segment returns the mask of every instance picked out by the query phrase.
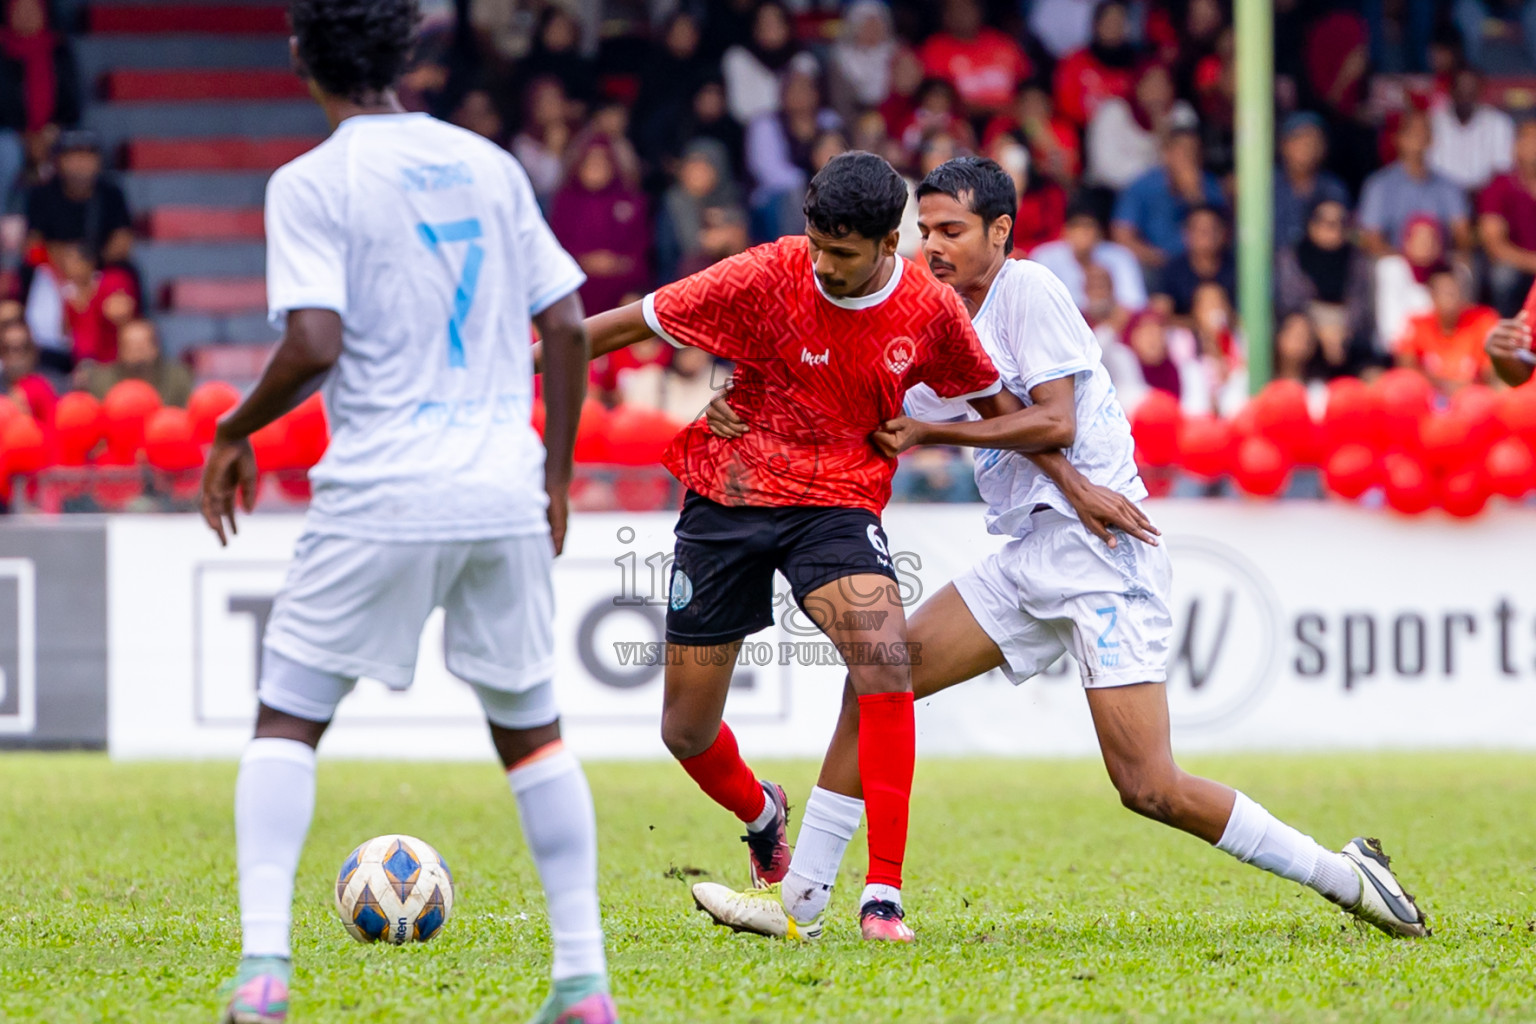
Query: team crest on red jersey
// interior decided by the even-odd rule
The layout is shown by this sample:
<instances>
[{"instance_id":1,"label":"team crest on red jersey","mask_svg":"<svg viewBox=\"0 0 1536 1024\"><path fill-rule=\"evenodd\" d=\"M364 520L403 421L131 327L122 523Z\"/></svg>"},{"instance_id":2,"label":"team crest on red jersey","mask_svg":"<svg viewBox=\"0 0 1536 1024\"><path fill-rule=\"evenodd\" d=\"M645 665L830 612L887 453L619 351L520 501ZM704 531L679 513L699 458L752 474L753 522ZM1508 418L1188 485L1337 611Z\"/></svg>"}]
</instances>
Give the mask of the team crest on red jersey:
<instances>
[{"instance_id":1,"label":"team crest on red jersey","mask_svg":"<svg viewBox=\"0 0 1536 1024\"><path fill-rule=\"evenodd\" d=\"M886 346L884 352L885 365L894 374L904 374L913 364L916 354L915 342L910 337L903 336L892 339Z\"/></svg>"}]
</instances>

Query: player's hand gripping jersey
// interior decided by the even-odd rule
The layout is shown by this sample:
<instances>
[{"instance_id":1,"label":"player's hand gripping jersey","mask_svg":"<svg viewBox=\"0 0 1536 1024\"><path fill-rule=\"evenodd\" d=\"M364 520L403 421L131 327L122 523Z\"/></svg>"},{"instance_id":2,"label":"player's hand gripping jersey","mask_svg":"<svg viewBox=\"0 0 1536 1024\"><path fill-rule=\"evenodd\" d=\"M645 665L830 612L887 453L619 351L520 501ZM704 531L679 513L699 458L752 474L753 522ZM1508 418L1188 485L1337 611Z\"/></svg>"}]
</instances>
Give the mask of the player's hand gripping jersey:
<instances>
[{"instance_id":1,"label":"player's hand gripping jersey","mask_svg":"<svg viewBox=\"0 0 1536 1024\"><path fill-rule=\"evenodd\" d=\"M343 353L323 387L332 443L312 473L311 529L372 540L429 541L474 540L545 533L544 448L530 424L532 402L531 317L580 287L585 278L545 225L524 171L506 152L477 136L419 113L348 118L324 143L275 172L267 189L268 301L274 322L293 309L320 308L341 313L345 328Z\"/></svg>"},{"instance_id":2,"label":"player's hand gripping jersey","mask_svg":"<svg viewBox=\"0 0 1536 1024\"><path fill-rule=\"evenodd\" d=\"M906 390L921 382L945 398L979 397L999 390L998 375L979 342L956 293L898 260L888 284L877 293L843 300L826 295L815 276L804 236L759 246L647 296L643 307L650 329L673 343L694 346L737 363L730 403L753 430L731 441L715 436L701 417L687 427L666 450L664 464L691 490L726 505L850 507L879 513L889 500L895 461L877 452L868 435L900 411Z\"/></svg>"}]
</instances>

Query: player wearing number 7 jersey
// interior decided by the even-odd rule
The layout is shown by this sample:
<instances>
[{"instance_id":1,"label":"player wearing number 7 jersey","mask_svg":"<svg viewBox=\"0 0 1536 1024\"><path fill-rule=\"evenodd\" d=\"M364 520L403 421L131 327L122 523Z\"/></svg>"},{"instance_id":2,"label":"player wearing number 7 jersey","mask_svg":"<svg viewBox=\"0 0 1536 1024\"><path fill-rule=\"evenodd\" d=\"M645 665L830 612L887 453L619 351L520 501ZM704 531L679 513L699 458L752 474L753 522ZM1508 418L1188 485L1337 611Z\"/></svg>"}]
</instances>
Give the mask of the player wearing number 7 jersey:
<instances>
[{"instance_id":1,"label":"player wearing number 7 jersey","mask_svg":"<svg viewBox=\"0 0 1536 1024\"><path fill-rule=\"evenodd\" d=\"M414 0L292 0L293 58L334 128L328 140L274 173L267 192L268 299L282 338L253 392L219 425L203 482L203 514L222 542L234 525L236 500L249 512L257 477L248 437L320 384L331 427L331 446L311 474L314 495L302 537L264 635L255 734L241 761L235 804L243 957L223 1019L230 1024L281 1024L287 1019L292 883L315 801L315 748L339 703L362 675L399 689L411 685L423 624L435 607L444 608L446 665L480 697L547 898L554 949L553 991L535 1019L540 1024L614 1024L596 887L596 837L591 797L579 763L562 746L554 695L552 561L563 543L576 426L585 391L588 345L577 291L585 278L543 222L527 177L509 154L470 132L401 109L391 88L410 51L418 16ZM546 444L530 426L532 398L531 320L544 336Z\"/></svg>"}]
</instances>

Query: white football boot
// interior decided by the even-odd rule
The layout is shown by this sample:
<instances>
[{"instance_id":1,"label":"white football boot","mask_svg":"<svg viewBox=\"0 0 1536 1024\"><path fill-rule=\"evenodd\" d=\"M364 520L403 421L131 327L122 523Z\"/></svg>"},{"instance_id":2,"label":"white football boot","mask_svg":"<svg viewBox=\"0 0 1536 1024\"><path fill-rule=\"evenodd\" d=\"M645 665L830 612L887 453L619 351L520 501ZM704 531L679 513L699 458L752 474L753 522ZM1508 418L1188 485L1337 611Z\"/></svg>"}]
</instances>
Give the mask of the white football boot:
<instances>
[{"instance_id":1,"label":"white football boot","mask_svg":"<svg viewBox=\"0 0 1536 1024\"><path fill-rule=\"evenodd\" d=\"M1350 860L1361 880L1361 895L1357 904L1343 908L1357 918L1395 937L1428 937L1431 933L1424 914L1418 907L1413 896L1405 892L1390 868L1390 859L1382 850L1379 839L1358 837L1347 843L1340 853Z\"/></svg>"},{"instance_id":2,"label":"white football boot","mask_svg":"<svg viewBox=\"0 0 1536 1024\"><path fill-rule=\"evenodd\" d=\"M807 924L799 924L787 912L782 901L780 884L738 891L718 883L704 882L693 885L692 892L697 908L711 916L715 923L737 931L796 941L816 940L822 933L821 917Z\"/></svg>"}]
</instances>

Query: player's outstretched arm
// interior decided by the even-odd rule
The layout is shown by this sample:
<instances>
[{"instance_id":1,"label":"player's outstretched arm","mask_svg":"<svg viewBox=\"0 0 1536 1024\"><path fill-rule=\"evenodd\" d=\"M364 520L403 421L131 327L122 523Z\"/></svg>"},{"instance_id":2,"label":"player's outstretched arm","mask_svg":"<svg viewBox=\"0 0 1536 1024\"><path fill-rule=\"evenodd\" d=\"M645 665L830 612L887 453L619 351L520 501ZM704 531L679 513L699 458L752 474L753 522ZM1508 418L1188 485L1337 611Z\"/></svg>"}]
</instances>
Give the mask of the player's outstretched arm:
<instances>
[{"instance_id":1,"label":"player's outstretched arm","mask_svg":"<svg viewBox=\"0 0 1536 1024\"><path fill-rule=\"evenodd\" d=\"M1528 321L1528 314L1523 311L1514 318L1499 321L1490 332L1484 345L1497 375L1503 382L1512 387L1520 386L1530 380L1536 368L1536 355L1532 349L1532 328Z\"/></svg>"},{"instance_id":2,"label":"player's outstretched arm","mask_svg":"<svg viewBox=\"0 0 1536 1024\"><path fill-rule=\"evenodd\" d=\"M586 318L586 329L590 339L590 354L593 359L657 336L646 321L643 310L643 302L639 301Z\"/></svg>"},{"instance_id":3,"label":"player's outstretched arm","mask_svg":"<svg viewBox=\"0 0 1536 1024\"><path fill-rule=\"evenodd\" d=\"M236 499L247 514L253 510L256 490L256 465L248 437L278 418L303 400L340 358L343 345L342 319L336 311L326 309L300 309L288 311L284 334L263 370L258 383L237 408L218 423L202 479L201 505L204 518L223 544L227 544L226 523L230 534L236 533L235 516Z\"/></svg>"},{"instance_id":4,"label":"player's outstretched arm","mask_svg":"<svg viewBox=\"0 0 1536 1024\"><path fill-rule=\"evenodd\" d=\"M548 516L555 552L561 554L568 518L568 496L573 473L575 441L588 381L589 345L587 327L583 320L583 309L579 294L573 292L535 316L534 320L542 339L542 362L546 416L544 440L546 448L545 483L549 501Z\"/></svg>"},{"instance_id":5,"label":"player's outstretched arm","mask_svg":"<svg viewBox=\"0 0 1536 1024\"><path fill-rule=\"evenodd\" d=\"M892 456L917 444L933 444L1031 452L1053 451L1070 448L1076 439L1074 384L1071 376L1039 384L1030 394L1033 405L977 421L959 421L947 423L927 423L904 416L888 422L872 436L878 447ZM978 407L985 417L990 410Z\"/></svg>"}]
</instances>

